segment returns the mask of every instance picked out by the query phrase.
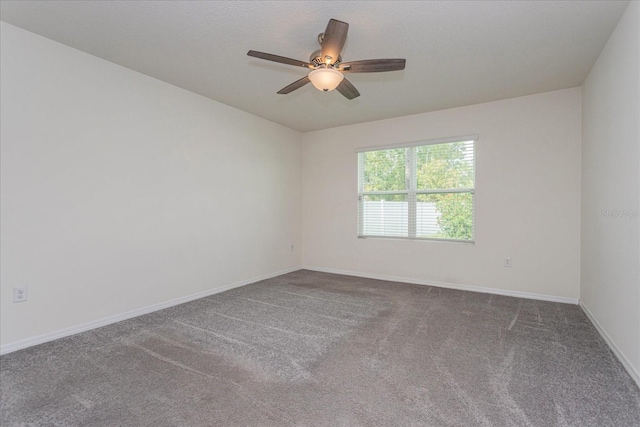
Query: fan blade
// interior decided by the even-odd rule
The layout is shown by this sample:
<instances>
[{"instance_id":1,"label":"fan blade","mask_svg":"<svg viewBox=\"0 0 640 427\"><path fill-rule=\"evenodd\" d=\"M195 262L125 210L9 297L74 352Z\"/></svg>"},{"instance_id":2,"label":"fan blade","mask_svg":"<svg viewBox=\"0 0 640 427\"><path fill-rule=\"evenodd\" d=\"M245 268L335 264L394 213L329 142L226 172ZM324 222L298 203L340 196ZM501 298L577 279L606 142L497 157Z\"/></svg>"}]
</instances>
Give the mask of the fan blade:
<instances>
[{"instance_id":1,"label":"fan blade","mask_svg":"<svg viewBox=\"0 0 640 427\"><path fill-rule=\"evenodd\" d=\"M332 64L337 61L344 46L347 36L349 26L347 23L334 19L330 19L323 36L323 39L321 47L323 62Z\"/></svg>"},{"instance_id":2,"label":"fan blade","mask_svg":"<svg viewBox=\"0 0 640 427\"><path fill-rule=\"evenodd\" d=\"M339 92L348 99L350 100L360 96L360 94L356 88L345 78L344 78L341 83L337 86L336 90Z\"/></svg>"},{"instance_id":3,"label":"fan blade","mask_svg":"<svg viewBox=\"0 0 640 427\"><path fill-rule=\"evenodd\" d=\"M295 90L300 88L310 82L308 76L306 76L302 78L285 87L276 93L279 94L287 94Z\"/></svg>"},{"instance_id":4,"label":"fan blade","mask_svg":"<svg viewBox=\"0 0 640 427\"><path fill-rule=\"evenodd\" d=\"M344 63L340 65L339 70L344 73L356 73L379 72L395 71L404 69L406 61L405 59L375 59L371 60L363 60Z\"/></svg>"},{"instance_id":5,"label":"fan blade","mask_svg":"<svg viewBox=\"0 0 640 427\"><path fill-rule=\"evenodd\" d=\"M312 69L315 67L310 63L293 59L276 55L251 50L246 54L249 56L270 61L276 62L284 64L304 67Z\"/></svg>"}]
</instances>

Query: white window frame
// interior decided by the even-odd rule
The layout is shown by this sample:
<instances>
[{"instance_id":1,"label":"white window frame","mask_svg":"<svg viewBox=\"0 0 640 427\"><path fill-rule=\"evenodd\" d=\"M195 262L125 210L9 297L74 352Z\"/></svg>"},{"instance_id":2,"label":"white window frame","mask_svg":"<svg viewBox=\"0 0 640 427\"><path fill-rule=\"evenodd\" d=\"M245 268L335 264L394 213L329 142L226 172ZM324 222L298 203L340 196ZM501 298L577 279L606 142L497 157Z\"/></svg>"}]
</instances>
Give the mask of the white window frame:
<instances>
[{"instance_id":1,"label":"white window frame","mask_svg":"<svg viewBox=\"0 0 640 427\"><path fill-rule=\"evenodd\" d=\"M462 136L418 141L407 143L392 144L370 147L363 147L355 150L358 160L357 166L358 176L358 202L357 237L363 239L372 238L422 240L467 243L475 243L475 190L476 186L475 177L478 134ZM364 191L364 183L360 178L360 172L364 167L361 153L394 149L416 147L448 143L462 142L473 141L473 188L417 190L417 183L415 150L407 150L407 162L411 165L408 172L409 189L395 191ZM473 195L472 214L472 235L470 240L426 237L417 237L417 194L450 194L452 193L468 193ZM408 233L407 237L401 236L366 235L362 232L364 224L362 203L365 195L406 195L408 206Z\"/></svg>"}]
</instances>

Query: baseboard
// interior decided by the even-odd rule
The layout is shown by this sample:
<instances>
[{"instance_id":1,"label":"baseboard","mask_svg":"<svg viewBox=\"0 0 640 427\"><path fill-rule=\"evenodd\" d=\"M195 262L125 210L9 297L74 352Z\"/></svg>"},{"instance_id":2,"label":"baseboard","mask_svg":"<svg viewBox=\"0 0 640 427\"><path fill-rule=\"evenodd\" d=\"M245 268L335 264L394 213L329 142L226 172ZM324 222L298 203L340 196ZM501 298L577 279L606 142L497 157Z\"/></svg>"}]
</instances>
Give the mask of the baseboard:
<instances>
[{"instance_id":1,"label":"baseboard","mask_svg":"<svg viewBox=\"0 0 640 427\"><path fill-rule=\"evenodd\" d=\"M126 312L88 322L78 325L10 343L0 346L0 355L2 355L33 346L101 327L181 304L243 286L282 275L288 273L299 270L300 266L259 277L241 281L178 298Z\"/></svg>"},{"instance_id":2,"label":"baseboard","mask_svg":"<svg viewBox=\"0 0 640 427\"><path fill-rule=\"evenodd\" d=\"M576 298L562 297L550 295L531 293L467 285L416 279L402 277L382 275L349 271L323 268L308 266L303 266L303 269L315 271L359 277L381 280L407 283L444 288L468 291L508 296L522 298L564 303L577 305L579 300Z\"/></svg>"},{"instance_id":3,"label":"baseboard","mask_svg":"<svg viewBox=\"0 0 640 427\"><path fill-rule=\"evenodd\" d=\"M631 363L625 355L619 348L600 324L584 303L580 301L580 306L596 329L603 338L640 389L640 374L636 368Z\"/></svg>"}]
</instances>

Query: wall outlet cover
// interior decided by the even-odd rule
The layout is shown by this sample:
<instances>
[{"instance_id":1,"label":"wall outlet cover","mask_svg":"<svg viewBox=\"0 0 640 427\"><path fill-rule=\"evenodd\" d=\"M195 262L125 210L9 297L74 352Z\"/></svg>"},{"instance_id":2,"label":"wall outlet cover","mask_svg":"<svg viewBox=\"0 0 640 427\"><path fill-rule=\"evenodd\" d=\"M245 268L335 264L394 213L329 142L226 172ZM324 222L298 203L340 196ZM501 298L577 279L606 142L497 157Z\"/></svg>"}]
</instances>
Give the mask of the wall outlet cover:
<instances>
[{"instance_id":1,"label":"wall outlet cover","mask_svg":"<svg viewBox=\"0 0 640 427\"><path fill-rule=\"evenodd\" d=\"M19 287L14 287L13 290L13 302L16 303L23 302L27 301L28 294L27 293L27 287L25 286L21 286Z\"/></svg>"}]
</instances>

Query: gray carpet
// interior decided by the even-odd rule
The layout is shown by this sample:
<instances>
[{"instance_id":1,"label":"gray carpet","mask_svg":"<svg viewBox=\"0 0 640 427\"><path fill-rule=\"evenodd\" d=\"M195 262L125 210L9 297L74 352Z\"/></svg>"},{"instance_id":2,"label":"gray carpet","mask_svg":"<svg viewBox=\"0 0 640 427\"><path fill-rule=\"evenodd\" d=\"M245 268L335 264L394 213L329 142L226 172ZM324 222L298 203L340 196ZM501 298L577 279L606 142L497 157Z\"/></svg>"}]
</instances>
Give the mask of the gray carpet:
<instances>
[{"instance_id":1,"label":"gray carpet","mask_svg":"<svg viewBox=\"0 0 640 427\"><path fill-rule=\"evenodd\" d=\"M640 426L640 392L578 306L303 271L299 271L144 316L0 357L1 422L3 426L33 425L106 426L522 426Z\"/></svg>"}]
</instances>

